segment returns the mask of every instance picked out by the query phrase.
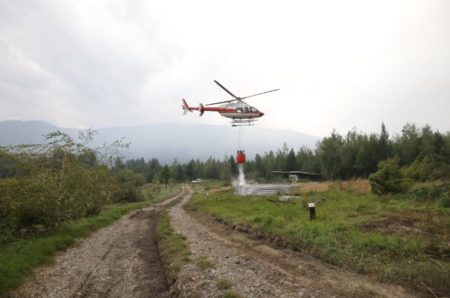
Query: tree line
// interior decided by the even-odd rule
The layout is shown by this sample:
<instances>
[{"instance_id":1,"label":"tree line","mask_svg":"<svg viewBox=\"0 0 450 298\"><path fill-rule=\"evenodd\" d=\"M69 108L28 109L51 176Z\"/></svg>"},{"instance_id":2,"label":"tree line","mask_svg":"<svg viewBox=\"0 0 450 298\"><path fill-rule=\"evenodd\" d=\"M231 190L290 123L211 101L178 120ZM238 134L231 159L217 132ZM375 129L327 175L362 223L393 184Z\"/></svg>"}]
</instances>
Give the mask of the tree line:
<instances>
[{"instance_id":1,"label":"tree line","mask_svg":"<svg viewBox=\"0 0 450 298\"><path fill-rule=\"evenodd\" d=\"M407 173L412 179L419 180L448 179L450 171L450 133L442 133L426 125L420 128L414 124L407 124L403 126L401 133L394 136L389 135L383 122L379 133L365 134L354 129L343 135L333 130L330 135L319 141L314 149L305 147L299 148L289 148L286 143L279 150L257 154L245 164L246 177L259 181L269 181L277 178L272 171L277 170L289 171L297 170L320 174L326 179L334 180L338 179L367 178L378 170L378 166L381 161L397 158L399 167L408 168ZM148 181L159 181L166 184L169 180L181 182L198 178L209 179L221 179L226 183L230 183L230 177L237 176L237 165L233 156L226 156L222 159L216 159L211 157L204 161L193 159L186 163L180 163L176 160L170 165L162 165L155 157L147 162L143 158L127 160L125 166L133 171L143 174Z\"/></svg>"}]
</instances>

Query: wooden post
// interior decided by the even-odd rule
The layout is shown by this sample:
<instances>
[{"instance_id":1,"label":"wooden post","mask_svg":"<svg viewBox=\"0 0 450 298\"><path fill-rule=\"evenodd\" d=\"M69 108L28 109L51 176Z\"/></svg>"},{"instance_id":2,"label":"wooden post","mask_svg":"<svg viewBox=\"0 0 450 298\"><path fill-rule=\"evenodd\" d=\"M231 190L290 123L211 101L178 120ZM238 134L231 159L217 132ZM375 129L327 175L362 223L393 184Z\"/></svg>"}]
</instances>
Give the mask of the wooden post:
<instances>
[{"instance_id":1,"label":"wooden post","mask_svg":"<svg viewBox=\"0 0 450 298\"><path fill-rule=\"evenodd\" d=\"M310 220L315 220L316 218L316 216L315 203L310 203L308 204L310 216Z\"/></svg>"}]
</instances>

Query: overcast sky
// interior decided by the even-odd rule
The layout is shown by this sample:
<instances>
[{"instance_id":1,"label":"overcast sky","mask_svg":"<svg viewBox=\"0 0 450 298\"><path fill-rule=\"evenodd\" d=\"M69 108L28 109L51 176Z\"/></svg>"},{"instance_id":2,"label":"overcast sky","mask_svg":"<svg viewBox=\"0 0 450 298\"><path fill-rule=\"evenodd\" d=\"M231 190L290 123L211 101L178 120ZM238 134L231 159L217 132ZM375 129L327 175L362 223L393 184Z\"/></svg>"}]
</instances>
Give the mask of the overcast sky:
<instances>
[{"instance_id":1,"label":"overcast sky","mask_svg":"<svg viewBox=\"0 0 450 298\"><path fill-rule=\"evenodd\" d=\"M182 115L179 99L184 98L192 105L228 99L228 95L212 82L216 79L237 95L242 96L277 88L282 90L255 98L248 101L266 114L256 125L291 129L320 136L327 135L334 128L343 133L354 127L366 132L378 131L383 120L391 133L399 131L405 122L414 122L420 125L428 124L442 131L450 131L450 0L389 1L199 1L99 0L47 1L1 0L0 5L0 120L44 120L63 127L91 127L126 126L167 122L218 124L226 125L229 120L212 113L200 117L196 114Z\"/></svg>"}]
</instances>

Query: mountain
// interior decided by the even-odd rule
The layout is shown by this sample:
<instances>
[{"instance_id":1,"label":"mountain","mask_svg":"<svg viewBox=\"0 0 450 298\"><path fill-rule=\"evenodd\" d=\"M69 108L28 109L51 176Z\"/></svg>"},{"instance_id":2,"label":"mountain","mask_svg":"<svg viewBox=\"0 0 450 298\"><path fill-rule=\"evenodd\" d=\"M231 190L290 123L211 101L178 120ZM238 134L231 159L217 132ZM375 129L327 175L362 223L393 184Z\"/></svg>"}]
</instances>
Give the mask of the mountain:
<instances>
[{"instance_id":1,"label":"mountain","mask_svg":"<svg viewBox=\"0 0 450 298\"><path fill-rule=\"evenodd\" d=\"M127 158L138 158L143 157L147 159L155 157L164 162L172 162L175 158L181 162L199 158L203 160L211 156L222 159L226 155L234 155L237 149L244 149L249 157L253 157L257 153L261 153L280 149L285 142L291 148L297 149L303 146L313 148L318 139L314 136L290 130L260 127L256 126L250 127L233 128L228 126L184 124L155 124L151 125L124 127L118 127L99 129L94 144L96 146L125 137L125 141L131 143L129 149L122 153ZM74 137L77 136L79 130L75 129L61 128L42 121L0 121L0 146L28 143L41 143L45 141L43 135L56 130L60 130Z\"/></svg>"},{"instance_id":2,"label":"mountain","mask_svg":"<svg viewBox=\"0 0 450 298\"><path fill-rule=\"evenodd\" d=\"M46 122L40 121L23 121L13 120L11 121L0 121L0 146L10 145L27 144L35 144L44 142L44 135L57 130L61 130L71 135L77 135L77 129L62 129L55 126Z\"/></svg>"}]
</instances>

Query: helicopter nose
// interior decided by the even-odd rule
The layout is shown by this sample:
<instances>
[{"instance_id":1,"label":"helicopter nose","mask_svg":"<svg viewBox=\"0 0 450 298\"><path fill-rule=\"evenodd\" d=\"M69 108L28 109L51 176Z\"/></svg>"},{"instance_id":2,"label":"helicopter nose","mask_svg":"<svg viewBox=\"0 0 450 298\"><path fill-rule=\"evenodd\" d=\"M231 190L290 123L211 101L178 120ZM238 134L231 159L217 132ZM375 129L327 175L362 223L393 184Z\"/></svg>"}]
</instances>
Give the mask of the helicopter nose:
<instances>
[{"instance_id":1,"label":"helicopter nose","mask_svg":"<svg viewBox=\"0 0 450 298\"><path fill-rule=\"evenodd\" d=\"M264 113L260 112L260 117L264 116Z\"/></svg>"}]
</instances>

